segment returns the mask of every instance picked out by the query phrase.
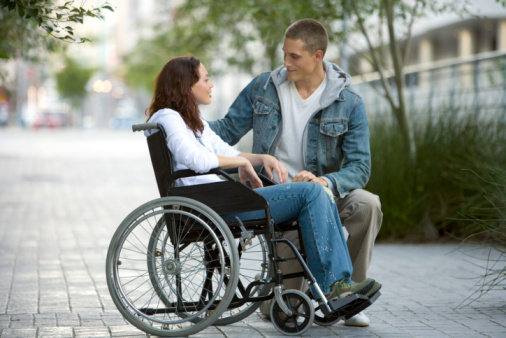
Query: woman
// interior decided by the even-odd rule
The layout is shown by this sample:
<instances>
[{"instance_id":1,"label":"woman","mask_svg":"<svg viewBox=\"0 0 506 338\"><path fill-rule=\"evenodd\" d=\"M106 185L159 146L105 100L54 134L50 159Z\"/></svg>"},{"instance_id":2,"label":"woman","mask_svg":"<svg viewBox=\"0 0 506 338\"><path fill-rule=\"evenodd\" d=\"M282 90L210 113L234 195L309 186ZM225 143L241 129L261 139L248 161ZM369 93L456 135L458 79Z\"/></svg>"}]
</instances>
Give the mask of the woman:
<instances>
[{"instance_id":1,"label":"woman","mask_svg":"<svg viewBox=\"0 0 506 338\"><path fill-rule=\"evenodd\" d=\"M298 220L307 254L308 264L320 287L328 298L342 297L355 293L372 296L380 289L381 284L369 278L360 283L355 283L350 280L352 266L334 200L319 184L308 182L286 183L287 173L283 164L270 155L261 154L241 153L224 142L210 129L206 121L201 118L198 106L210 104L213 85L209 79L206 69L196 57L178 57L169 61L163 68L157 77L154 95L150 107L146 109L149 123L161 123L167 134L167 143L173 157L175 170L190 169L202 174L216 167L227 168L239 168L240 179L244 184L248 179L255 191L264 197L269 204L272 217L276 223ZM274 171L282 184L264 188L253 167L262 165L272 180ZM179 185L203 184L221 180L215 174L180 179Z\"/></svg>"}]
</instances>

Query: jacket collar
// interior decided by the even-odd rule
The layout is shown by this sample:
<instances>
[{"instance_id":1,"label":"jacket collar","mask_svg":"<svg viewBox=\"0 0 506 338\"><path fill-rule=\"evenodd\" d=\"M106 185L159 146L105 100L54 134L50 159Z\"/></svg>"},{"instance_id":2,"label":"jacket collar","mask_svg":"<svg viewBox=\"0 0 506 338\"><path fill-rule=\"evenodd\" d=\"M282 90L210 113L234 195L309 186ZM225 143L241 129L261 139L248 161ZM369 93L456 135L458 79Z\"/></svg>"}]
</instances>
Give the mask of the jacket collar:
<instances>
[{"instance_id":1,"label":"jacket collar","mask_svg":"<svg viewBox=\"0 0 506 338\"><path fill-rule=\"evenodd\" d=\"M336 100L343 100L341 93L345 88L351 84L351 76L342 70L340 67L333 63L323 60L323 62L327 76L327 85L320 100L320 104L321 108L324 108L331 104ZM264 86L264 90L266 90L270 79L277 88L283 83L287 81L287 72L285 66L280 66L271 72Z\"/></svg>"}]
</instances>

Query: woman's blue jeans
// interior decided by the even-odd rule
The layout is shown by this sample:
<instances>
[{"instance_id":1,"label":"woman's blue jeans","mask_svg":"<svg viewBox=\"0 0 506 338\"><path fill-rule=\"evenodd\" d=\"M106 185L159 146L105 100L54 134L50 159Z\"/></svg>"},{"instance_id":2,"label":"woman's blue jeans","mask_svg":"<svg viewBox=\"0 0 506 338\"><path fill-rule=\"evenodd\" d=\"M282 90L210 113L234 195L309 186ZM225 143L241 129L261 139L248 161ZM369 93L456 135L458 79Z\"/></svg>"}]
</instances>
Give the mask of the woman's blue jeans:
<instances>
[{"instance_id":1,"label":"woman's blue jeans","mask_svg":"<svg viewBox=\"0 0 506 338\"><path fill-rule=\"evenodd\" d=\"M326 294L331 292L330 287L336 281L344 279L350 279L352 272L352 266L337 208L333 199L320 184L309 182L298 182L275 185L254 190L266 199L270 207L271 215L275 223L280 223L298 220L306 253L308 265L322 291ZM249 219L265 217L263 211L240 213L240 219Z\"/></svg>"}]
</instances>

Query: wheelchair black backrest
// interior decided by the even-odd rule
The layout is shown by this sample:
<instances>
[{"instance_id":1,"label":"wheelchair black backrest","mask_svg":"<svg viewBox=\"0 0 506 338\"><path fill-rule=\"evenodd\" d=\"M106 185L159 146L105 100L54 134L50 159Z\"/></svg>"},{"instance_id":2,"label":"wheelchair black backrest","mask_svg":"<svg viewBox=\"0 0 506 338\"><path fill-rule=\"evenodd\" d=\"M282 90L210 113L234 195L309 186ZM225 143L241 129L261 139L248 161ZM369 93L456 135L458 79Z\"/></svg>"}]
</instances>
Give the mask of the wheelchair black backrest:
<instances>
[{"instance_id":1,"label":"wheelchair black backrest","mask_svg":"<svg viewBox=\"0 0 506 338\"><path fill-rule=\"evenodd\" d=\"M158 131L148 136L147 141L151 159L159 191L161 197L172 196L179 196L188 197L199 201L209 206L219 214L227 214L258 210L264 210L269 214L267 202L263 197L233 178L226 172L218 168L211 170L208 174L218 174L226 179L220 182L188 186L175 187L175 181L180 178L201 175L191 170L187 170L173 171L173 165L172 156L167 146L166 133L161 125L146 124L134 126L134 130L158 129Z\"/></svg>"},{"instance_id":2,"label":"wheelchair black backrest","mask_svg":"<svg viewBox=\"0 0 506 338\"><path fill-rule=\"evenodd\" d=\"M159 131L154 133L147 137L147 141L151 160L160 196L163 197L168 196L169 186L173 183L171 179L173 172L173 167L172 158L166 143L166 134L164 128L160 126L158 128Z\"/></svg>"}]
</instances>

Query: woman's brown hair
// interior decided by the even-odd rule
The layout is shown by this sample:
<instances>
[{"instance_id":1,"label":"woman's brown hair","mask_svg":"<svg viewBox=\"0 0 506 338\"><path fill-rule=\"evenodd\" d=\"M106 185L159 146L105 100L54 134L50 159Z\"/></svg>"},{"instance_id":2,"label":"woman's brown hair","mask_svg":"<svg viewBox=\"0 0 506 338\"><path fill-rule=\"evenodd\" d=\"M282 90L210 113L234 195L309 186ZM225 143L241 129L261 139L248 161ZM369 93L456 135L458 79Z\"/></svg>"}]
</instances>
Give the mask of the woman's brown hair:
<instances>
[{"instance_id":1,"label":"woman's brown hair","mask_svg":"<svg viewBox=\"0 0 506 338\"><path fill-rule=\"evenodd\" d=\"M200 117L198 106L193 95L192 90L193 85L199 81L199 72L200 60L192 56L188 57L176 57L167 62L158 75L156 79L154 94L151 104L146 110L147 120L155 113L161 109L168 108L175 110L180 114L186 124L193 132L197 137L199 132L203 132L204 127Z\"/></svg>"}]
</instances>

